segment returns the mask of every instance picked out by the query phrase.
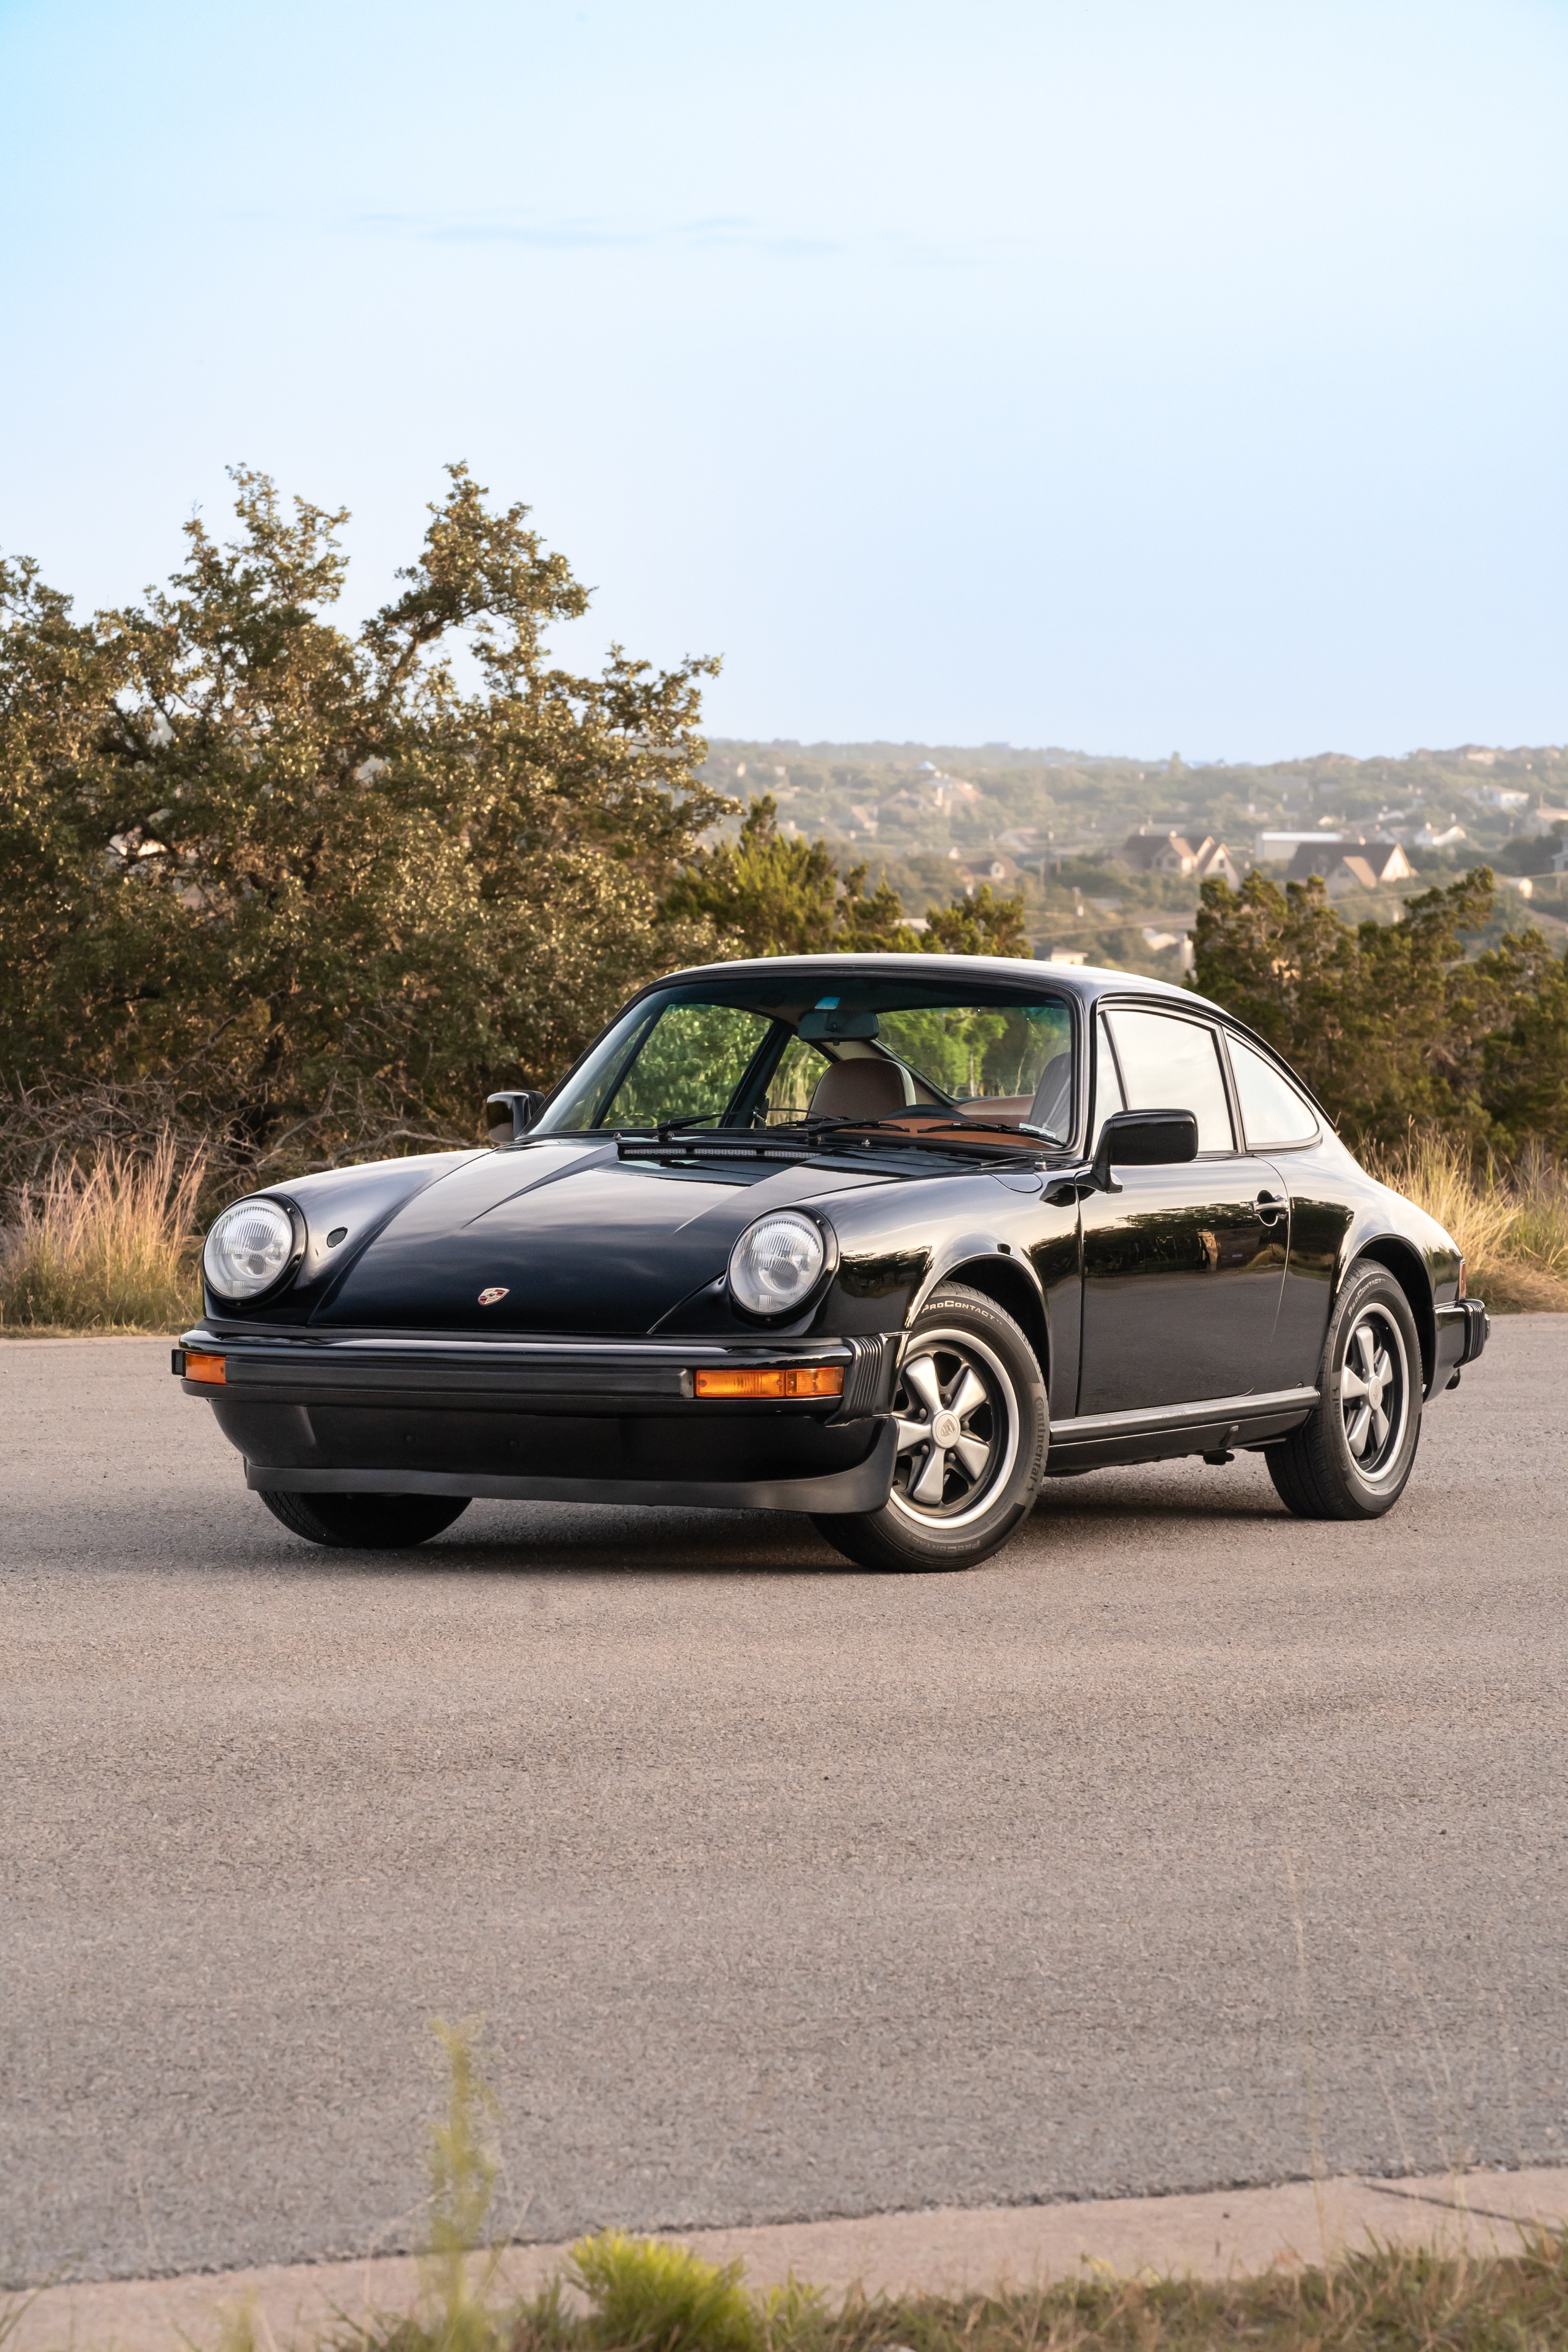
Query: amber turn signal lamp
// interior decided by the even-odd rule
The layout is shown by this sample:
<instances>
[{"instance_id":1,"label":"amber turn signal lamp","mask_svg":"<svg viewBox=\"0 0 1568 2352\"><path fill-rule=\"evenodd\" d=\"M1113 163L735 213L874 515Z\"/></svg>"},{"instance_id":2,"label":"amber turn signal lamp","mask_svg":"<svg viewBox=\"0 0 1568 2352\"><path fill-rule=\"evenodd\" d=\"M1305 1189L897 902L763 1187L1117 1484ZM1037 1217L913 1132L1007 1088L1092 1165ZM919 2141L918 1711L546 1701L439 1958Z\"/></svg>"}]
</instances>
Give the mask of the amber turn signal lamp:
<instances>
[{"instance_id":1,"label":"amber turn signal lamp","mask_svg":"<svg viewBox=\"0 0 1568 2352\"><path fill-rule=\"evenodd\" d=\"M837 1366L698 1370L694 1376L695 1395L699 1398L747 1399L841 1396L843 1390L843 1368Z\"/></svg>"},{"instance_id":2,"label":"amber turn signal lamp","mask_svg":"<svg viewBox=\"0 0 1568 2352\"><path fill-rule=\"evenodd\" d=\"M214 1385L226 1385L225 1358L221 1354L186 1350L184 1361L184 1377L191 1381Z\"/></svg>"}]
</instances>

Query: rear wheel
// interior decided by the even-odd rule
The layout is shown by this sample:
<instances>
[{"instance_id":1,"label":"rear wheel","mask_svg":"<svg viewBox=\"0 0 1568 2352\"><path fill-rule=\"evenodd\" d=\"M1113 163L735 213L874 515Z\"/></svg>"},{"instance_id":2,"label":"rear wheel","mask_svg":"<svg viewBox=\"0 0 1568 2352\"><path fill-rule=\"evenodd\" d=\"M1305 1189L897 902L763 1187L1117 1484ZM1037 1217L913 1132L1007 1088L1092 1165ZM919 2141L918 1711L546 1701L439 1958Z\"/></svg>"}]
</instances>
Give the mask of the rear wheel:
<instances>
[{"instance_id":1,"label":"rear wheel","mask_svg":"<svg viewBox=\"0 0 1568 2352\"><path fill-rule=\"evenodd\" d=\"M1047 1404L1040 1365L1018 1324L988 1297L955 1284L940 1290L917 1318L906 1345L894 1401L899 1448L889 1502L873 1514L815 1516L816 1528L843 1555L864 1568L903 1572L967 1569L988 1557L1005 1543L1031 1509L1043 1475L1048 1435Z\"/></svg>"},{"instance_id":2,"label":"rear wheel","mask_svg":"<svg viewBox=\"0 0 1568 2352\"><path fill-rule=\"evenodd\" d=\"M467 1508L470 1498L419 1495L323 1493L260 1490L260 1498L271 1513L294 1534L327 1547L382 1549L412 1548L431 1539L453 1523Z\"/></svg>"},{"instance_id":3,"label":"rear wheel","mask_svg":"<svg viewBox=\"0 0 1568 2352\"><path fill-rule=\"evenodd\" d=\"M1418 1336L1407 1299L1393 1276L1374 1262L1352 1269L1331 1318L1319 1374L1320 1402L1303 1426L1264 1454L1278 1494L1294 1514L1307 1518L1349 1520L1380 1517L1396 1504L1410 1476L1419 1440L1422 1405L1422 1365Z\"/></svg>"}]
</instances>

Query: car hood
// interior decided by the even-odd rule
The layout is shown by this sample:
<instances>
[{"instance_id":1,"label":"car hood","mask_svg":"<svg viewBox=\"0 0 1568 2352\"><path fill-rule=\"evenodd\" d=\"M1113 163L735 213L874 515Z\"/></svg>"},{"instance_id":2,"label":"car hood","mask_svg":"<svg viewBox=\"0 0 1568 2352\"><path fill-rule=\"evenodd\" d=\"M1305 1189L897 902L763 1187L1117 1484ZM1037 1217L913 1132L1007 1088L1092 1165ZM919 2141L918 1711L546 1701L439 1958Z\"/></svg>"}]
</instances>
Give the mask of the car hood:
<instances>
[{"instance_id":1,"label":"car hood","mask_svg":"<svg viewBox=\"0 0 1568 2352\"><path fill-rule=\"evenodd\" d=\"M402 1202L361 1249L310 1318L314 1324L514 1332L643 1333L695 1292L723 1276L733 1243L748 1223L768 1209L900 1180L884 1171L856 1171L764 1162L665 1165L620 1160L614 1145L546 1139L463 1161ZM330 1192L308 1204L312 1225L332 1211ZM503 1294L481 1306L484 1291Z\"/></svg>"}]
</instances>

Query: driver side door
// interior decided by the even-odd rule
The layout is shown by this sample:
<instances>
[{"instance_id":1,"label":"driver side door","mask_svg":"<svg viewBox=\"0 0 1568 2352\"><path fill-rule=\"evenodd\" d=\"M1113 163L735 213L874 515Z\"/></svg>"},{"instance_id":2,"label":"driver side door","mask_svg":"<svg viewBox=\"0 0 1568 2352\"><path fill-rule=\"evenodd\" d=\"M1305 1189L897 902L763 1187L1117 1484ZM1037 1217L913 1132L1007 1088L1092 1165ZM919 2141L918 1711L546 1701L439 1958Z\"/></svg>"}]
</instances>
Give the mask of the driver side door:
<instances>
[{"instance_id":1,"label":"driver side door","mask_svg":"<svg viewBox=\"0 0 1568 2352\"><path fill-rule=\"evenodd\" d=\"M1213 1024L1197 1013L1127 1003L1103 1007L1095 1019L1095 1117L1099 1124L1114 1109L1189 1109L1198 1121L1198 1157L1188 1163L1114 1170L1118 1191L1088 1192L1082 1200L1082 1312L1078 1415L1113 1414L1268 1391L1275 1331L1288 1254L1289 1204L1275 1170L1241 1149L1223 1053Z\"/></svg>"}]
</instances>

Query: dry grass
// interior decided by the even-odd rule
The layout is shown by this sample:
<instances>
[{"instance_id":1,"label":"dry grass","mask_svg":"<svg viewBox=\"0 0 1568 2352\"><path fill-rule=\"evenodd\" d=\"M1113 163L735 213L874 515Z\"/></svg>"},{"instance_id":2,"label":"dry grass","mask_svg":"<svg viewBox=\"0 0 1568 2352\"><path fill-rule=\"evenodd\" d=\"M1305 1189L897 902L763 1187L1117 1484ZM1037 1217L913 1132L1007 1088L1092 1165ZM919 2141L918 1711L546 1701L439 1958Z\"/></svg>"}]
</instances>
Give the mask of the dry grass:
<instances>
[{"instance_id":1,"label":"dry grass","mask_svg":"<svg viewBox=\"0 0 1568 2352\"><path fill-rule=\"evenodd\" d=\"M1499 1312L1568 1310L1568 1169L1533 1147L1512 1171L1479 1171L1467 1151L1439 1138L1414 1137L1401 1150L1368 1162L1380 1179L1423 1207L1455 1237L1465 1255L1468 1290Z\"/></svg>"},{"instance_id":2,"label":"dry grass","mask_svg":"<svg viewBox=\"0 0 1568 2352\"><path fill-rule=\"evenodd\" d=\"M197 1197L205 1169L201 1155L182 1160L172 1137L164 1132L150 1151L137 1152L110 1142L85 1167L76 1160L57 1160L43 1178L17 1188L15 1223L0 1254L0 1329L12 1333L58 1330L104 1332L175 1329L193 1319L200 1306L195 1270Z\"/></svg>"}]
</instances>

